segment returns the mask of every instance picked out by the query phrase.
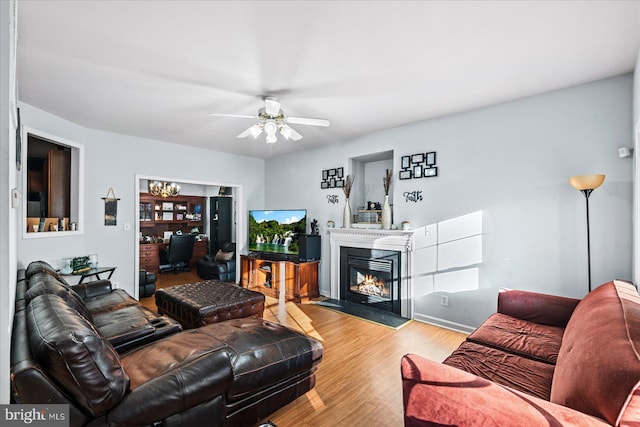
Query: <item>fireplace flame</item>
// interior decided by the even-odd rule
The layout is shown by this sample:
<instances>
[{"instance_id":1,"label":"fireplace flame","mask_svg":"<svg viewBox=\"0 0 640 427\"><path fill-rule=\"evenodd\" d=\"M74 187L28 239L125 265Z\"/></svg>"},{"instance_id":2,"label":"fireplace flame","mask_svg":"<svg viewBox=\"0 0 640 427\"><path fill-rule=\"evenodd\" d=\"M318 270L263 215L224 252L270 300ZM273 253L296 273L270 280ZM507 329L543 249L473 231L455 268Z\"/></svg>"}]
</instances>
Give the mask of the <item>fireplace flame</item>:
<instances>
[{"instance_id":1,"label":"fireplace flame","mask_svg":"<svg viewBox=\"0 0 640 427\"><path fill-rule=\"evenodd\" d=\"M383 296L385 287L385 284L383 280L379 280L375 275L366 274L358 285L358 292L366 295Z\"/></svg>"}]
</instances>

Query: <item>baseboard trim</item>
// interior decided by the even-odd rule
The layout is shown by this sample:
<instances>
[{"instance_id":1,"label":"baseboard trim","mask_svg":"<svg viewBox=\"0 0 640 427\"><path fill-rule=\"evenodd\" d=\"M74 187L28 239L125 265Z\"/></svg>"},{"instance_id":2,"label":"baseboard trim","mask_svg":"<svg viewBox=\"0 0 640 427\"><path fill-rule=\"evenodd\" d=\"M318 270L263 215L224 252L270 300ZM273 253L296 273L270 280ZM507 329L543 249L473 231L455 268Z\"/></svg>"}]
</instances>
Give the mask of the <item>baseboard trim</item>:
<instances>
[{"instance_id":1,"label":"baseboard trim","mask_svg":"<svg viewBox=\"0 0 640 427\"><path fill-rule=\"evenodd\" d=\"M476 328L471 326L449 321L443 319L437 318L431 316L414 313L414 320L433 325L441 327L466 334L472 333Z\"/></svg>"}]
</instances>

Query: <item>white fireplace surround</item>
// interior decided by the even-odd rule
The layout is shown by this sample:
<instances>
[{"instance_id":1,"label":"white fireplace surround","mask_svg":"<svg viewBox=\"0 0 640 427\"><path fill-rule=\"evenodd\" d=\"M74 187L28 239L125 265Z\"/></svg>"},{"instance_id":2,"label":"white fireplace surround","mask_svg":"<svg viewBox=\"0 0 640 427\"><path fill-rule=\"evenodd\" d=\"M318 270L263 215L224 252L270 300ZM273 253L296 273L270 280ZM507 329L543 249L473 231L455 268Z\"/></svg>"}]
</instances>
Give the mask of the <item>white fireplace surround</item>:
<instances>
[{"instance_id":1,"label":"white fireplace surround","mask_svg":"<svg viewBox=\"0 0 640 427\"><path fill-rule=\"evenodd\" d=\"M387 250L400 252L400 276L401 316L408 318L413 318L414 261L414 252L416 248L416 242L415 235L425 235L425 228L410 230L390 230L343 228L327 229L330 235L330 263L331 277L330 298L340 300L340 247L347 247Z\"/></svg>"}]
</instances>

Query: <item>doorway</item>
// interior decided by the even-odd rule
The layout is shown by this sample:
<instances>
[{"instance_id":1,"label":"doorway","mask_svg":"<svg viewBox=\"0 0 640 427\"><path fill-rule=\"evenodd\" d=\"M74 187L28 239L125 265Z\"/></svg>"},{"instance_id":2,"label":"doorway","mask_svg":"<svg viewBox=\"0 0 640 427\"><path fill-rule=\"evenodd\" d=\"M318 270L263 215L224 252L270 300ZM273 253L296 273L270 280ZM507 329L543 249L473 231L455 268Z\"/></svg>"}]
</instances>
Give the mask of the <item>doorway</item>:
<instances>
[{"instance_id":1,"label":"doorway","mask_svg":"<svg viewBox=\"0 0 640 427\"><path fill-rule=\"evenodd\" d=\"M135 243L135 264L134 273L135 279L134 296L140 300L139 278L141 269L146 269L148 260L141 259L150 248L154 251L153 268L159 268L159 246L166 246L165 240L172 234L191 233L197 235L199 252L194 251L194 257L202 257L210 251L211 232L215 222L211 209L210 200L222 197L228 198L231 202L229 203L231 223L231 240L237 244L236 257L244 245L243 229L244 230L242 210L242 185L228 183L200 181L171 177L149 176L136 175L135 180L135 209L139 211L134 235ZM178 194L164 197L148 194L149 184L155 182L174 184L180 187ZM240 263L236 262L236 277L240 277Z\"/></svg>"}]
</instances>

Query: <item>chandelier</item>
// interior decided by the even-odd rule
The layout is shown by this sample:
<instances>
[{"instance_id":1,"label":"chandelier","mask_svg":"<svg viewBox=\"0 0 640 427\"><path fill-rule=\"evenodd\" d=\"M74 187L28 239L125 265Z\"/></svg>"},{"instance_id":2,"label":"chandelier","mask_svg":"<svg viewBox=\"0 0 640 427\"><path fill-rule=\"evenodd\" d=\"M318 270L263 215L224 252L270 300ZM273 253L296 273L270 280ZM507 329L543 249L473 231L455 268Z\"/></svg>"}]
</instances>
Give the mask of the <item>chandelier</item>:
<instances>
[{"instance_id":1,"label":"chandelier","mask_svg":"<svg viewBox=\"0 0 640 427\"><path fill-rule=\"evenodd\" d=\"M149 184L149 191L152 195L159 196L165 198L178 195L180 190L180 186L174 183L171 183L155 181L150 183Z\"/></svg>"}]
</instances>

